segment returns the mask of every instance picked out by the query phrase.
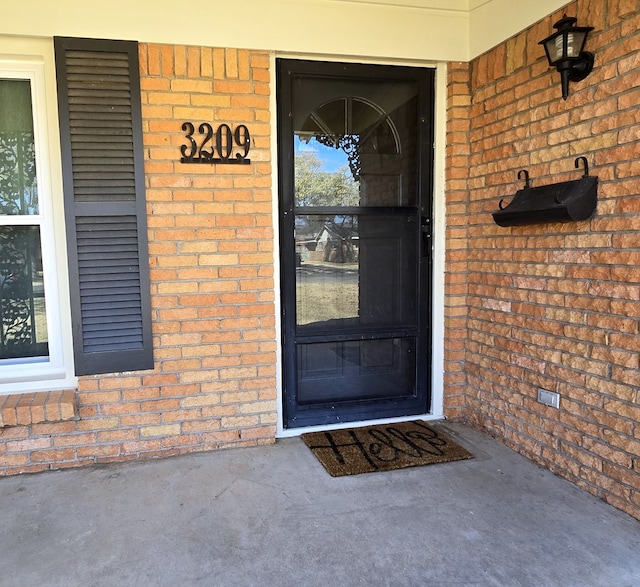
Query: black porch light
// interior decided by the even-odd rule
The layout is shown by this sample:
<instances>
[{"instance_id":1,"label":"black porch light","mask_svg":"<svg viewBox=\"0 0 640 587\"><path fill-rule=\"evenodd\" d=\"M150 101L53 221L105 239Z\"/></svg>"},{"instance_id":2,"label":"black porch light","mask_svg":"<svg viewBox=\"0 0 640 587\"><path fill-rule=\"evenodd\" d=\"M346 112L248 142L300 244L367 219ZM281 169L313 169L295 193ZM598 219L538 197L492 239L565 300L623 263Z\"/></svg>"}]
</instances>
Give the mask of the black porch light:
<instances>
[{"instance_id":1,"label":"black porch light","mask_svg":"<svg viewBox=\"0 0 640 587\"><path fill-rule=\"evenodd\" d=\"M592 70L594 62L594 57L592 53L583 50L588 33L595 27L580 27L574 26L577 21L574 17L565 16L552 26L558 31L538 43L543 45L550 65L556 67L561 76L562 92L563 100L567 99L569 92L569 81L577 82L586 78Z\"/></svg>"}]
</instances>

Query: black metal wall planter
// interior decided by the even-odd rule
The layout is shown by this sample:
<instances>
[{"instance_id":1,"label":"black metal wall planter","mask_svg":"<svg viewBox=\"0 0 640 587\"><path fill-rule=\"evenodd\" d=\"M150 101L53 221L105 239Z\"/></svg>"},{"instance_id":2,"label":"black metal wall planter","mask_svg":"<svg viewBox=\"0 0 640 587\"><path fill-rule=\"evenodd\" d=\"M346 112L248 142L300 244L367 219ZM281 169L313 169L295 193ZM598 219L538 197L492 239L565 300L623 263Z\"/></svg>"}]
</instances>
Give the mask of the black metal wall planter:
<instances>
[{"instance_id":1,"label":"black metal wall planter","mask_svg":"<svg viewBox=\"0 0 640 587\"><path fill-rule=\"evenodd\" d=\"M518 171L518 180L524 175L525 187L517 191L511 202L504 207L502 199L499 204L500 210L493 213L494 222L503 227L555 222L581 221L590 218L597 206L597 176L589 177L587 157L581 156L574 161L577 169L582 161L584 168L584 174L581 179L557 183L534 188L530 186L529 174L527 170Z\"/></svg>"}]
</instances>

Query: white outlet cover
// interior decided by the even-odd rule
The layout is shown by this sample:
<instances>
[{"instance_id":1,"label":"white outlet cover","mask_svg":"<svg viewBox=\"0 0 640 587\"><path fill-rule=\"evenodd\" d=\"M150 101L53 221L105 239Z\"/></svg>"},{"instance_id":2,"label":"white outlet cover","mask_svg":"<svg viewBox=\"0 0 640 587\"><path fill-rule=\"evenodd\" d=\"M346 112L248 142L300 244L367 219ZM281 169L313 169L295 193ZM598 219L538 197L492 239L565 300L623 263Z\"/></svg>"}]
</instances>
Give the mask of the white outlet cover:
<instances>
[{"instance_id":1,"label":"white outlet cover","mask_svg":"<svg viewBox=\"0 0 640 587\"><path fill-rule=\"evenodd\" d=\"M542 388L538 388L538 401L544 404L557 409L559 408L559 394Z\"/></svg>"}]
</instances>

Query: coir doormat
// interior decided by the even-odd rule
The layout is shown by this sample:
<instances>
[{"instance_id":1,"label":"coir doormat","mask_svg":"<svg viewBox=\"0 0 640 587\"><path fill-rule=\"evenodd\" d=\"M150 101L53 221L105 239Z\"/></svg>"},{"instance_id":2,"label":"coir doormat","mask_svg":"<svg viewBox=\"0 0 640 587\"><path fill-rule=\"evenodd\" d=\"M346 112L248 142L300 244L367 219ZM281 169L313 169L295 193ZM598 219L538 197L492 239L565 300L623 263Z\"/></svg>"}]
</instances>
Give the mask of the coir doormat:
<instances>
[{"instance_id":1,"label":"coir doormat","mask_svg":"<svg viewBox=\"0 0 640 587\"><path fill-rule=\"evenodd\" d=\"M424 465L473 458L472 454L452 440L438 428L430 426L421 420L399 423L303 434L302 439L330 474L335 477Z\"/></svg>"}]
</instances>

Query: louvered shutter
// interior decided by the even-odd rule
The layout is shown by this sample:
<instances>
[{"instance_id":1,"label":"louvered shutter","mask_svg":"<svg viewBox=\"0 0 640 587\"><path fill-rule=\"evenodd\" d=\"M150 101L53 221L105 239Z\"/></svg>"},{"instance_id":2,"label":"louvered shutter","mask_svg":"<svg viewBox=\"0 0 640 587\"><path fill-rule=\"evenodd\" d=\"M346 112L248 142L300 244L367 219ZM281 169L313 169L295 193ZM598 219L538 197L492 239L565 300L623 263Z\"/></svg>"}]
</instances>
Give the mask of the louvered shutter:
<instances>
[{"instance_id":1,"label":"louvered shutter","mask_svg":"<svg viewBox=\"0 0 640 587\"><path fill-rule=\"evenodd\" d=\"M81 375L147 369L153 368L148 256L143 164L138 53L137 42L63 38L55 38L55 44L65 203L76 374Z\"/></svg>"}]
</instances>

